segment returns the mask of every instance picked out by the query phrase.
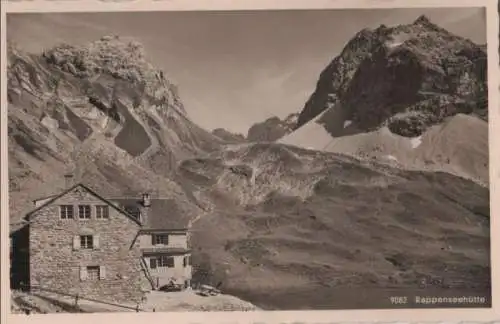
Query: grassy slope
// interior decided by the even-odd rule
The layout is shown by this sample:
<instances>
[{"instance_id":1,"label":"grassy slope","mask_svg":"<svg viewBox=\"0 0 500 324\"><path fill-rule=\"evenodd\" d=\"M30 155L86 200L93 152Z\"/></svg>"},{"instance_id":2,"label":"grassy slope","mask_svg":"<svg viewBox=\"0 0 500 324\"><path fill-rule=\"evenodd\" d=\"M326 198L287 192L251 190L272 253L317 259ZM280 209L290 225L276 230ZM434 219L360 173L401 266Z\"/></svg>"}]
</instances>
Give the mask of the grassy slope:
<instances>
[{"instance_id":1,"label":"grassy slope","mask_svg":"<svg viewBox=\"0 0 500 324\"><path fill-rule=\"evenodd\" d=\"M245 179L213 182L206 192L219 197L217 209L196 222L193 240L197 260L212 275L207 277L212 283L223 282L222 287L263 307L289 308L294 307L356 307L353 302L360 290L368 290L364 307L375 305L376 291L392 287L416 289L424 283L429 287L446 287L464 291L477 290L487 294L489 282L489 190L469 181L443 173L408 172L375 165L364 165L332 155L274 145L272 149L261 145L260 149L242 149L233 160L225 158L225 164L247 164L266 173L273 173L274 167L265 166L265 157L269 151L281 152L282 169L274 173L275 179L281 178L281 184L264 180L264 175L257 176L253 186L269 194L251 206L241 207ZM293 190L282 185L293 178L301 178L304 186L312 181L313 190L304 194L305 199L290 196ZM218 167L219 172L210 176L229 179L230 168ZM283 156L291 152L297 159L284 161ZM350 290L350 302L338 297ZM192 177L193 181L202 186L200 179ZM203 277L205 272L199 271L196 276ZM293 295L284 303L283 297ZM322 296L325 300L311 296Z\"/></svg>"}]
</instances>

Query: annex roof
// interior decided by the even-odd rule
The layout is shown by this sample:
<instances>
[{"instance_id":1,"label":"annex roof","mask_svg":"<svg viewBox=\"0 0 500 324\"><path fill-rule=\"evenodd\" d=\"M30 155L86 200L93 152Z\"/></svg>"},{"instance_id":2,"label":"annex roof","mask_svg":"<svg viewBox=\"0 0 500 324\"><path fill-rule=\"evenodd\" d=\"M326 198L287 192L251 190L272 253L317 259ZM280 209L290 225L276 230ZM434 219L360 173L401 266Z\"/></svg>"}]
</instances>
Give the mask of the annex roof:
<instances>
[{"instance_id":1,"label":"annex roof","mask_svg":"<svg viewBox=\"0 0 500 324\"><path fill-rule=\"evenodd\" d=\"M150 198L150 207L143 207L141 199L127 198L121 198L119 199L111 199L115 202L123 209L131 212L134 216L138 217L142 213L147 213L146 221L143 225L143 230L147 231L148 230L152 231L156 230L185 231L188 226L191 214L178 203L175 199L161 198Z\"/></svg>"}]
</instances>

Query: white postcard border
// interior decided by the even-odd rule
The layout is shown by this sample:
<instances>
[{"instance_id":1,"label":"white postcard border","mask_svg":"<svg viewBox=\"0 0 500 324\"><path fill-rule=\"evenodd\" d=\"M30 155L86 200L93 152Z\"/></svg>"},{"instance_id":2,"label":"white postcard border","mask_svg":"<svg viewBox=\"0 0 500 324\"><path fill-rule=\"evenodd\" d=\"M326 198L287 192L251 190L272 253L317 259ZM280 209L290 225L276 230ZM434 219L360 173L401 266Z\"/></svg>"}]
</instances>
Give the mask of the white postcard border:
<instances>
[{"instance_id":1,"label":"white postcard border","mask_svg":"<svg viewBox=\"0 0 500 324\"><path fill-rule=\"evenodd\" d=\"M500 320L500 221L496 215L500 215L500 141L495 135L500 133L499 75L499 49L497 1L491 0L338 0L334 1L322 0L258 0L246 1L212 0L205 1L181 0L145 1L141 0L108 2L91 0L53 1L2 1L1 10L1 114L1 174L1 259L1 285L2 289L1 308L1 319L13 323L88 323L89 321L130 323L156 321L175 323L327 323L350 322L407 322L440 321L472 322ZM87 12L110 11L143 11L166 10L170 11L199 10L253 10L363 8L417 8L421 7L487 7L488 78L489 90L490 203L491 227L492 309L423 309L401 310L343 310L321 311L275 311L241 312L115 313L32 315L16 315L10 314L8 275L9 271L9 250L8 243L9 219L7 147L6 64L6 13L39 12Z\"/></svg>"}]
</instances>

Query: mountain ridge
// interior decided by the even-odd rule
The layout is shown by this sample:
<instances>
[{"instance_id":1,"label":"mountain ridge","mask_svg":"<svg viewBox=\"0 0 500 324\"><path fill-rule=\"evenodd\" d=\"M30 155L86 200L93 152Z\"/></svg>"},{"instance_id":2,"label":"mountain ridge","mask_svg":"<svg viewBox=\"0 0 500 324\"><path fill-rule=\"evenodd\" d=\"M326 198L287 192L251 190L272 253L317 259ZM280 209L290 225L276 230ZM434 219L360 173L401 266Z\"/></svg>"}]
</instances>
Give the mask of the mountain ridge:
<instances>
[{"instance_id":1,"label":"mountain ridge","mask_svg":"<svg viewBox=\"0 0 500 324\"><path fill-rule=\"evenodd\" d=\"M426 170L445 171L474 181L483 186L489 186L488 149L486 54L484 47L451 33L431 22L426 16L421 16L412 23L390 27L382 25L374 29L365 28L359 31L321 73L316 88L300 113L295 127L284 131L279 122L267 123L266 132L278 134L275 140L279 143L345 154L365 159L375 159L401 168ZM463 127L474 130L474 141L469 141L464 133L458 130ZM463 162L470 160L467 155L476 156L477 162Z\"/></svg>"},{"instance_id":2,"label":"mountain ridge","mask_svg":"<svg viewBox=\"0 0 500 324\"><path fill-rule=\"evenodd\" d=\"M247 140L251 142L267 141L270 142L274 141L293 131L294 128L297 122L298 113L292 113L281 119L276 116L271 117L260 123L256 123L252 125L249 129L247 133Z\"/></svg>"},{"instance_id":3,"label":"mountain ridge","mask_svg":"<svg viewBox=\"0 0 500 324\"><path fill-rule=\"evenodd\" d=\"M162 78L160 73L145 61L142 48L136 43L127 42L115 37L104 37L98 41L79 47L62 44L39 55L26 54L13 46L9 46L8 79L9 127L9 156L12 211L16 214L31 207L21 200L27 196L53 194L40 186L44 181L53 181L55 190L64 188L64 179L53 179L50 174L58 174L57 169L75 172L75 181L89 181L98 190L114 195L136 194L141 191L148 191L160 195L173 195L185 200L189 195L173 180L177 164L182 160L219 148L223 141L197 126L189 120L173 86ZM114 63L108 67L109 62L122 62L122 66ZM141 174L139 180L135 174Z\"/></svg>"},{"instance_id":4,"label":"mountain ridge","mask_svg":"<svg viewBox=\"0 0 500 324\"><path fill-rule=\"evenodd\" d=\"M391 27L383 25L373 29L367 28L361 30L347 42L343 49L321 72L315 89L299 114L296 124L285 135L300 128L326 110L333 109L341 110L344 116L344 122L358 124L360 131L373 131L380 127L388 126L396 134L411 137L419 136L428 127L440 122L446 117L459 113L474 114L487 121L486 45L478 45L469 40L453 34L431 22L426 16L421 15L413 23ZM398 68L400 75L421 75L419 83L412 85L406 85L404 78L396 81ZM378 106L362 112L357 110L364 109L367 102ZM392 98L392 102L385 102L383 98Z\"/></svg>"}]
</instances>

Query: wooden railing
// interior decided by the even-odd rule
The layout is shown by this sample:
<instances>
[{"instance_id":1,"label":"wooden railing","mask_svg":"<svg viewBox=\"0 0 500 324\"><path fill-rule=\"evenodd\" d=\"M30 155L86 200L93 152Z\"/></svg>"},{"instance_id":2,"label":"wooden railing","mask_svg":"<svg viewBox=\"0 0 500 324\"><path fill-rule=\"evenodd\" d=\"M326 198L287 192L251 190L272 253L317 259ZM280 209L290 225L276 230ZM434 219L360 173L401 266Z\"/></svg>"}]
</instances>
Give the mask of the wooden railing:
<instances>
[{"instance_id":1,"label":"wooden railing","mask_svg":"<svg viewBox=\"0 0 500 324\"><path fill-rule=\"evenodd\" d=\"M80 294L73 294L53 289L43 287L39 286L28 286L24 285L24 287L29 294L36 296L34 293L35 291L50 293L66 297L74 298L74 305L68 305L74 307L75 312L86 312L78 304L79 300L84 300L104 305L112 306L125 309L133 310L137 312L146 311L146 310L140 308L138 303L136 307L116 303L114 302L106 301L88 297Z\"/></svg>"}]
</instances>

